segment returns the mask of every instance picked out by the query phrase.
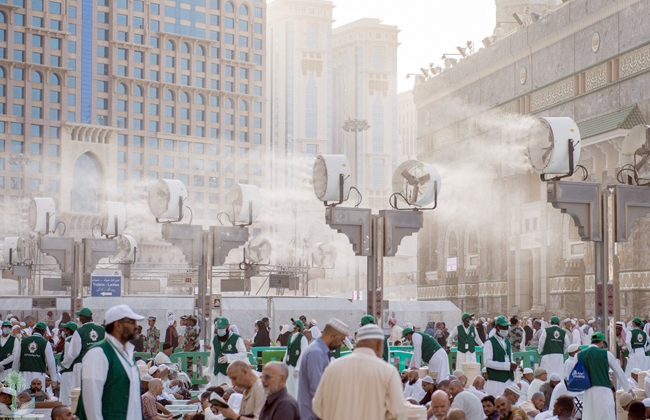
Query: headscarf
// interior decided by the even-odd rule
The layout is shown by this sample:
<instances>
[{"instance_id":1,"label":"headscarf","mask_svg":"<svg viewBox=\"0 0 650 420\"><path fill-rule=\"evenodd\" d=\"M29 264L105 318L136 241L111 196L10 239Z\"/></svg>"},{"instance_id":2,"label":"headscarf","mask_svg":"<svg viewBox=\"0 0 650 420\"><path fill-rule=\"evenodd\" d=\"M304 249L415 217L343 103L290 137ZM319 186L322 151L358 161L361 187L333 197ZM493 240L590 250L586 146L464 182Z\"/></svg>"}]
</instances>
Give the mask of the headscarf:
<instances>
[{"instance_id":1,"label":"headscarf","mask_svg":"<svg viewBox=\"0 0 650 420\"><path fill-rule=\"evenodd\" d=\"M429 321L427 324L427 325L424 332L425 333L432 336L435 332L435 321Z\"/></svg>"},{"instance_id":2,"label":"headscarf","mask_svg":"<svg viewBox=\"0 0 650 420\"><path fill-rule=\"evenodd\" d=\"M258 329L254 339L253 345L256 347L266 347L270 346L270 341L269 332L266 325L263 321L257 321L256 325Z\"/></svg>"}]
</instances>

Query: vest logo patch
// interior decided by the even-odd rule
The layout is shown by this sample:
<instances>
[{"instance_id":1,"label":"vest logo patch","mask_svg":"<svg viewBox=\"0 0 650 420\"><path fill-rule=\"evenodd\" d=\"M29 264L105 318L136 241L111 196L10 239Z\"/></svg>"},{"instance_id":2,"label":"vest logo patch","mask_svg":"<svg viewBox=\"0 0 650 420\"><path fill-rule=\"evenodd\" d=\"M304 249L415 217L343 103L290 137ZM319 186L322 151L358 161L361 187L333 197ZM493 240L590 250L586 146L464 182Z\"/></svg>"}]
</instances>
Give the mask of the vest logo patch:
<instances>
[{"instance_id":1,"label":"vest logo patch","mask_svg":"<svg viewBox=\"0 0 650 420\"><path fill-rule=\"evenodd\" d=\"M89 336L92 341L97 341L98 337L98 333L94 330L91 330Z\"/></svg>"},{"instance_id":2,"label":"vest logo patch","mask_svg":"<svg viewBox=\"0 0 650 420\"><path fill-rule=\"evenodd\" d=\"M296 350L295 353L297 355L301 354L300 353L300 350Z\"/></svg>"},{"instance_id":3,"label":"vest logo patch","mask_svg":"<svg viewBox=\"0 0 650 420\"><path fill-rule=\"evenodd\" d=\"M232 344L230 344L227 346L227 350L232 350Z\"/></svg>"},{"instance_id":4,"label":"vest logo patch","mask_svg":"<svg viewBox=\"0 0 650 420\"><path fill-rule=\"evenodd\" d=\"M560 335L560 332L556 330L554 333L554 337L555 339L559 339Z\"/></svg>"},{"instance_id":5,"label":"vest logo patch","mask_svg":"<svg viewBox=\"0 0 650 420\"><path fill-rule=\"evenodd\" d=\"M28 347L29 352L33 354L34 353L37 351L38 347L36 343L37 342L31 342Z\"/></svg>"},{"instance_id":6,"label":"vest logo patch","mask_svg":"<svg viewBox=\"0 0 650 420\"><path fill-rule=\"evenodd\" d=\"M642 334L638 334L637 336L637 340L640 344L643 340L643 336Z\"/></svg>"}]
</instances>

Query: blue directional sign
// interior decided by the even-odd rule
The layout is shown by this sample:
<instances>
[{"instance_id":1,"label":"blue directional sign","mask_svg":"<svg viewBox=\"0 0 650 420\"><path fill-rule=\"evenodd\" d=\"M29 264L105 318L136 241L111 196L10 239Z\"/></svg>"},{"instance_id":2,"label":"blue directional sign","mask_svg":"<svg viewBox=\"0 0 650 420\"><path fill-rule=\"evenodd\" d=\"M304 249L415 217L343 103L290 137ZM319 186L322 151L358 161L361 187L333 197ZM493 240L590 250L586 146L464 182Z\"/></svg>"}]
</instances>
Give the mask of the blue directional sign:
<instances>
[{"instance_id":1,"label":"blue directional sign","mask_svg":"<svg viewBox=\"0 0 650 420\"><path fill-rule=\"evenodd\" d=\"M91 296L96 297L121 297L121 286L122 276L109 275L107 276L91 275Z\"/></svg>"}]
</instances>

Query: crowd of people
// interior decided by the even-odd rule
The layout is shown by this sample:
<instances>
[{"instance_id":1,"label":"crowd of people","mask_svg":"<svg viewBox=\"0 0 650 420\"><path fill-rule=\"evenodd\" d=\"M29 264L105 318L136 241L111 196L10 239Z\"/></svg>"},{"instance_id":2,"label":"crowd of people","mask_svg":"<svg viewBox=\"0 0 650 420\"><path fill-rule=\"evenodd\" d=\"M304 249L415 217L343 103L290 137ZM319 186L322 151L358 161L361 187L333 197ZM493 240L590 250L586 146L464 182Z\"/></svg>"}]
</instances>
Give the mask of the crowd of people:
<instances>
[{"instance_id":1,"label":"crowd of people","mask_svg":"<svg viewBox=\"0 0 650 420\"><path fill-rule=\"evenodd\" d=\"M196 405L196 413L183 410L185 420L211 420L253 418L263 420L406 419L407 413L431 420L467 419L472 420L610 420L616 418L616 402L630 420L650 420L650 396L648 323L638 318L616 325L616 354L608 352L605 335L594 330L595 320L526 318L498 316L493 319L476 318L466 312L450 331L442 321L428 323L423 331L408 322L401 327L395 318L388 319L388 334L367 314L353 330L339 319L330 319L321 330L316 320L300 316L281 326L274 340L268 317L255 322L255 336L244 338L225 316L215 320L211 341L202 347L210 352L206 368L201 372L209 381L201 390L189 380L200 361L189 357L184 371L171 359L176 348L190 353L200 350L198 320L192 315L169 320L164 335L156 328L156 317L147 317L148 327L144 335L139 324L146 319L123 304L107 310L102 324L94 323L92 310L86 307L75 313L80 323L73 322L67 312L54 321L51 312L40 321L29 315L21 321L10 313L2 323L0 339L0 381L16 371L24 380L24 389L18 389L6 380L0 391L0 404L22 406L35 402L58 402L53 413L70 419L73 389L81 390L75 412L79 419L137 419L166 420L175 417L169 409L179 404ZM250 348L274 346L285 349L283 358L266 363L260 373L249 361ZM539 353L539 367L526 369L514 355L529 346ZM569 390L571 373L579 367L587 372L591 383L581 391ZM402 345L413 352L400 374L400 361L391 359L389 347ZM137 351L149 353L145 360L134 360ZM455 353L455 371L449 362L449 352ZM476 352L482 348L482 371Z\"/></svg>"}]
</instances>

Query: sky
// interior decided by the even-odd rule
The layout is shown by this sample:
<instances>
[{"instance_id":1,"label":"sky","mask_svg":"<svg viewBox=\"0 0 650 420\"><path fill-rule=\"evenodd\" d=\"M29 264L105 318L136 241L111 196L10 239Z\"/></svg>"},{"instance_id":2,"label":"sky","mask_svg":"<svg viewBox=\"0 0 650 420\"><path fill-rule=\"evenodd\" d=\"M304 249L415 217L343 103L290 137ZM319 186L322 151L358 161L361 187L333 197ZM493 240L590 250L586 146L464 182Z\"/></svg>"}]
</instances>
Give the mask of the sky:
<instances>
[{"instance_id":1,"label":"sky","mask_svg":"<svg viewBox=\"0 0 650 420\"><path fill-rule=\"evenodd\" d=\"M407 73L420 73L420 67L428 67L431 62L441 65L443 53L458 53L456 46L465 46L468 41L474 41L476 50L483 47L481 40L492 34L495 24L495 0L334 0L334 28L364 17L377 18L390 25L397 25L400 32L397 39L401 44L398 48L398 91L402 92L413 88L414 78L405 79Z\"/></svg>"}]
</instances>

